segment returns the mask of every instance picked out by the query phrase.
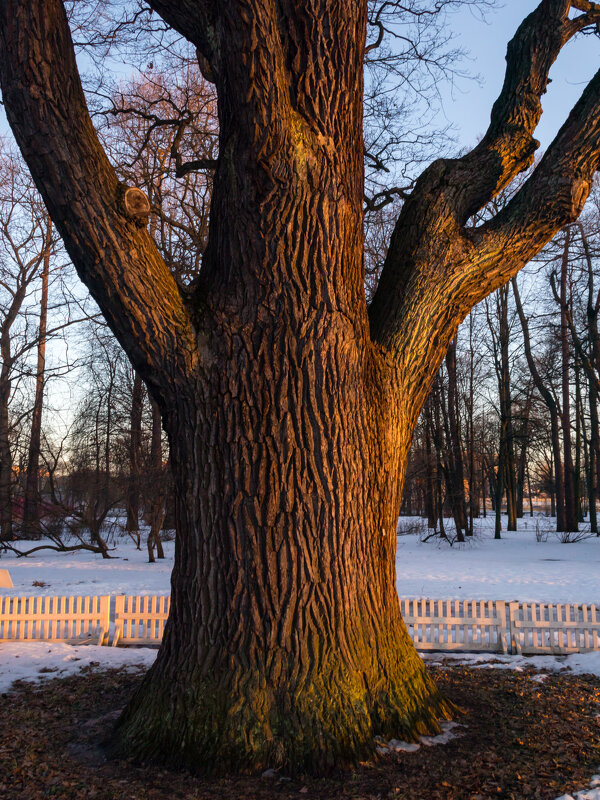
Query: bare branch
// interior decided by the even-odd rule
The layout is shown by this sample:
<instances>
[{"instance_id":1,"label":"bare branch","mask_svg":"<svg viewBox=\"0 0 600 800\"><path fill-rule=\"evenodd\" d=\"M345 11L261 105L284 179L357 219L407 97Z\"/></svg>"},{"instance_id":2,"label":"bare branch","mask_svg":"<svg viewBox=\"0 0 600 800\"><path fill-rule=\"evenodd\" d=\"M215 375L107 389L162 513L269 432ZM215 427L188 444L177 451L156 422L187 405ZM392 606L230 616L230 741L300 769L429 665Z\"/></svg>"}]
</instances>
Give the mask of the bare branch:
<instances>
[{"instance_id":1,"label":"bare branch","mask_svg":"<svg viewBox=\"0 0 600 800\"><path fill-rule=\"evenodd\" d=\"M151 386L161 382L161 389L169 394L176 390L175 384L189 375L194 359L193 329L177 285L147 232L127 217L123 203L125 192L100 145L89 116L76 66L72 42L64 10L59 0L1 0L0 5L0 81L8 118L26 161L80 276L87 285L115 334L137 368Z\"/></svg>"}]
</instances>

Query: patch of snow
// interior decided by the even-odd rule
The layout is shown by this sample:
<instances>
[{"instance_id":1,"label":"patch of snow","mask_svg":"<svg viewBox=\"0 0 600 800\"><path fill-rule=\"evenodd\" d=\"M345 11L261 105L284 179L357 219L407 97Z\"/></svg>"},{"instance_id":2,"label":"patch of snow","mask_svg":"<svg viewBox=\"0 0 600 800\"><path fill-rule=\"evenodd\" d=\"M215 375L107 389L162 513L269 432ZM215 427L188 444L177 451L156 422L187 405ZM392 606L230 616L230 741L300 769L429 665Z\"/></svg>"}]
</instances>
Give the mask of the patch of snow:
<instances>
[{"instance_id":1,"label":"patch of snow","mask_svg":"<svg viewBox=\"0 0 600 800\"><path fill-rule=\"evenodd\" d=\"M262 778L273 779L277 779L279 776L278 771L272 768L269 768L263 772L261 776Z\"/></svg>"},{"instance_id":2,"label":"patch of snow","mask_svg":"<svg viewBox=\"0 0 600 800\"><path fill-rule=\"evenodd\" d=\"M460 736L462 732L455 732L454 729L458 727L464 727L458 723L451 721L445 721L440 723L442 731L440 734L433 736L419 736L421 743L427 746L432 746L440 744L445 744L449 741Z\"/></svg>"},{"instance_id":3,"label":"patch of snow","mask_svg":"<svg viewBox=\"0 0 600 800\"><path fill-rule=\"evenodd\" d=\"M151 648L116 648L94 645L84 645L76 646L65 643L39 642L24 641L26 642L5 642L0 644L0 692L7 692L15 680L34 682L57 677L64 677L75 674L85 667L95 669L105 669L125 666L131 669L141 668L146 669L154 662L158 650Z\"/></svg>"},{"instance_id":4,"label":"patch of snow","mask_svg":"<svg viewBox=\"0 0 600 800\"><path fill-rule=\"evenodd\" d=\"M499 668L522 672L526 670L546 670L550 672L559 672L568 671L574 674L590 674L600 676L600 651L584 653L577 653L564 656L541 655L535 656L488 654L452 653L441 652L437 653L420 653L426 663L439 666L446 661L467 665L476 668ZM546 679L543 675L531 676L541 680Z\"/></svg>"},{"instance_id":5,"label":"patch of snow","mask_svg":"<svg viewBox=\"0 0 600 800\"><path fill-rule=\"evenodd\" d=\"M417 752L420 748L420 743L411 743L395 739L391 739L387 744L386 750L391 750L397 752Z\"/></svg>"},{"instance_id":6,"label":"patch of snow","mask_svg":"<svg viewBox=\"0 0 600 800\"><path fill-rule=\"evenodd\" d=\"M377 752L383 755L387 754L391 751L396 752L406 752L411 753L416 752L420 749L421 745L430 746L445 744L452 739L462 735L453 731L458 727L465 727L458 723L451 721L444 721L439 724L443 732L434 736L419 736L420 743L406 742L401 740L393 739L386 742L379 737L375 740L380 744L377 748Z\"/></svg>"},{"instance_id":7,"label":"patch of snow","mask_svg":"<svg viewBox=\"0 0 600 800\"><path fill-rule=\"evenodd\" d=\"M165 558L149 564L144 536L141 550L137 550L129 536L117 539L115 549L110 551L111 559L103 559L101 555L85 551L59 552L48 550L41 550L28 557L19 558L9 551L1 553L0 564L9 571L14 588L0 590L3 596L76 595L161 594L168 594L170 590L170 579L174 558L174 541L164 542ZM30 546L50 544L49 540L20 543L25 551Z\"/></svg>"}]
</instances>

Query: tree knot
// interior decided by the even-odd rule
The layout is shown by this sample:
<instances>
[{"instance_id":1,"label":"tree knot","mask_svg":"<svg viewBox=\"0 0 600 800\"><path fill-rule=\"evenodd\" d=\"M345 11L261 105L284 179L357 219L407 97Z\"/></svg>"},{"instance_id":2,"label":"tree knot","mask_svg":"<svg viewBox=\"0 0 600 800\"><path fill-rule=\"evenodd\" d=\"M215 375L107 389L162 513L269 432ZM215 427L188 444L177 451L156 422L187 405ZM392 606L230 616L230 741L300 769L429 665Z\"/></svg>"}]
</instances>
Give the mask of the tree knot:
<instances>
[{"instance_id":1,"label":"tree knot","mask_svg":"<svg viewBox=\"0 0 600 800\"><path fill-rule=\"evenodd\" d=\"M145 227L148 223L151 207L147 196L142 190L136 187L127 187L120 185L122 195L120 199L123 213L129 219L138 227Z\"/></svg>"}]
</instances>

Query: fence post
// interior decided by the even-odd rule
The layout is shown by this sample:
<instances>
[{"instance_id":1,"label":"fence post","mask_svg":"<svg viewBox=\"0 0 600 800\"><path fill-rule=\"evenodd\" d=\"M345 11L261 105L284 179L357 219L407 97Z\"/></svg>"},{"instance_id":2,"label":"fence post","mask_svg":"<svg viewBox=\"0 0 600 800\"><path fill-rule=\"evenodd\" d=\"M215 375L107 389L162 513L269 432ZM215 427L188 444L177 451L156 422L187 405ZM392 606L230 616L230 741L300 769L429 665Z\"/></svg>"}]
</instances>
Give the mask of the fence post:
<instances>
[{"instance_id":1,"label":"fence post","mask_svg":"<svg viewBox=\"0 0 600 800\"><path fill-rule=\"evenodd\" d=\"M508 603L509 611L509 620L508 618L511 649L511 654L521 654L522 650L521 642L518 633L518 622L520 603L517 601L513 601Z\"/></svg>"},{"instance_id":2,"label":"fence post","mask_svg":"<svg viewBox=\"0 0 600 800\"><path fill-rule=\"evenodd\" d=\"M495 616L500 620L499 639L503 655L507 655L509 651L510 633L510 624L507 617L506 604L504 601L496 601L495 606Z\"/></svg>"},{"instance_id":3,"label":"fence post","mask_svg":"<svg viewBox=\"0 0 600 800\"><path fill-rule=\"evenodd\" d=\"M119 595L115 597L115 630L112 643L112 647L116 647L123 628L123 619L125 608L125 595Z\"/></svg>"},{"instance_id":4,"label":"fence post","mask_svg":"<svg viewBox=\"0 0 600 800\"><path fill-rule=\"evenodd\" d=\"M100 597L100 628L99 645L108 645L110 622L110 595L106 595Z\"/></svg>"}]
</instances>

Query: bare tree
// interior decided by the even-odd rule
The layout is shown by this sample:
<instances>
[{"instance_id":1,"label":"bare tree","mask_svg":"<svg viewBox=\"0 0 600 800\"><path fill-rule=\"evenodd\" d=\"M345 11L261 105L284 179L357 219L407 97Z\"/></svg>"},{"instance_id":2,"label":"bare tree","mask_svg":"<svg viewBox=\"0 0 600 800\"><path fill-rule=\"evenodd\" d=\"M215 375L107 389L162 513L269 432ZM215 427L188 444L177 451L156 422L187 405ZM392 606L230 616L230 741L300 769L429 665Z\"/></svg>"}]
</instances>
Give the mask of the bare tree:
<instances>
[{"instance_id":1,"label":"bare tree","mask_svg":"<svg viewBox=\"0 0 600 800\"><path fill-rule=\"evenodd\" d=\"M169 619L159 656L121 719L112 741L113 752L166 761L201 771L257 769L279 763L296 770L342 763L373 751L373 734L415 736L452 711L433 684L402 625L394 578L396 521L412 433L432 381L461 320L473 305L511 278L561 227L577 218L587 198L600 156L600 73L593 78L530 178L497 215L473 229L467 221L531 162L549 69L565 43L600 20L600 8L586 0L544 0L522 23L508 48L506 78L482 141L462 158L435 160L420 176L398 217L377 289L368 309L363 289L363 70L367 3L324 0L268 4L150 0L164 21L196 47L204 76L215 83L219 106L219 158L214 176L209 236L197 282L181 289L146 231L151 206L141 189L121 184L94 133L77 70L67 18L59 0L0 0L0 83L9 122L75 266L159 407L168 436L176 497L177 541Z\"/></svg>"},{"instance_id":2,"label":"bare tree","mask_svg":"<svg viewBox=\"0 0 600 800\"><path fill-rule=\"evenodd\" d=\"M18 366L26 352L35 345L35 337L30 335L28 315L23 314L26 302L39 276L46 249L44 234L44 215L38 198L28 177L23 174L16 158L4 149L0 156L0 351L1 358L0 373L0 538L10 540L13 536L13 461L10 438L11 428L9 408L15 380L18 376Z\"/></svg>"}]
</instances>

